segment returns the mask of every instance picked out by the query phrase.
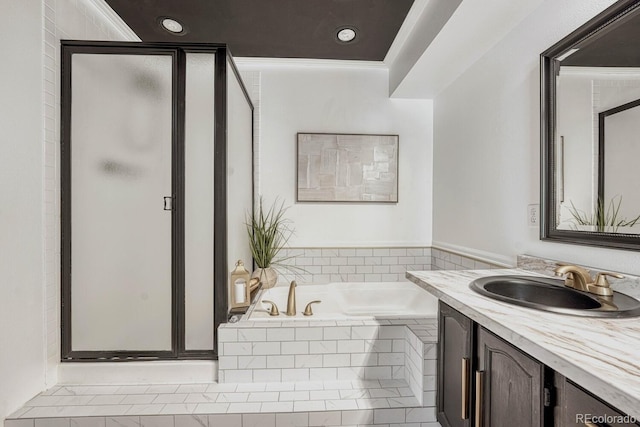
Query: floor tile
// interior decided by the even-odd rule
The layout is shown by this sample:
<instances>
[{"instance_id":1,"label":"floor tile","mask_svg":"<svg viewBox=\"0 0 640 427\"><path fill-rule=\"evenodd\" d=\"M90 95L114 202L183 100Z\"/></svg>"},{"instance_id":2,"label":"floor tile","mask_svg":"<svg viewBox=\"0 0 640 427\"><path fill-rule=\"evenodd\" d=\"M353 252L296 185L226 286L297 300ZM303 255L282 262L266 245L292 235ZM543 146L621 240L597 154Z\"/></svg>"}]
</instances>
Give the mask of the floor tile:
<instances>
[{"instance_id":1,"label":"floor tile","mask_svg":"<svg viewBox=\"0 0 640 427\"><path fill-rule=\"evenodd\" d=\"M287 401L283 402L266 402L262 404L261 411L264 412L293 412L294 405L294 401Z\"/></svg>"},{"instance_id":2,"label":"floor tile","mask_svg":"<svg viewBox=\"0 0 640 427\"><path fill-rule=\"evenodd\" d=\"M70 427L106 427L106 421L105 417L84 417L80 418L70 418Z\"/></svg>"},{"instance_id":3,"label":"floor tile","mask_svg":"<svg viewBox=\"0 0 640 427\"><path fill-rule=\"evenodd\" d=\"M138 405L132 405L130 409L127 412L127 414L138 415L155 415L160 414L165 405L163 404L142 404Z\"/></svg>"},{"instance_id":4,"label":"floor tile","mask_svg":"<svg viewBox=\"0 0 640 427\"><path fill-rule=\"evenodd\" d=\"M198 403L193 413L198 414L208 414L227 413L230 403Z\"/></svg>"},{"instance_id":5,"label":"floor tile","mask_svg":"<svg viewBox=\"0 0 640 427\"><path fill-rule=\"evenodd\" d=\"M175 427L180 426L175 423L174 416L172 415L152 415L148 416L140 416L140 427Z\"/></svg>"},{"instance_id":6,"label":"floor tile","mask_svg":"<svg viewBox=\"0 0 640 427\"><path fill-rule=\"evenodd\" d=\"M247 401L243 403L230 403L228 410L228 413L238 413L242 414L247 413L255 413L261 411L261 403L252 402L248 403Z\"/></svg>"},{"instance_id":7,"label":"floor tile","mask_svg":"<svg viewBox=\"0 0 640 427\"><path fill-rule=\"evenodd\" d=\"M176 415L181 414L189 414L193 413L197 406L197 404L172 403L171 403L165 405L163 409L160 412L160 414L172 414Z\"/></svg>"},{"instance_id":8,"label":"floor tile","mask_svg":"<svg viewBox=\"0 0 640 427\"><path fill-rule=\"evenodd\" d=\"M208 415L200 415L193 414L189 415L175 415L175 427L208 427L209 423L208 419Z\"/></svg>"},{"instance_id":9,"label":"floor tile","mask_svg":"<svg viewBox=\"0 0 640 427\"><path fill-rule=\"evenodd\" d=\"M129 416L125 417L106 417L106 427L140 427L140 417L134 416Z\"/></svg>"},{"instance_id":10,"label":"floor tile","mask_svg":"<svg viewBox=\"0 0 640 427\"><path fill-rule=\"evenodd\" d=\"M70 419L66 418L44 418L40 419L35 419L35 427L70 427Z\"/></svg>"},{"instance_id":11,"label":"floor tile","mask_svg":"<svg viewBox=\"0 0 640 427\"><path fill-rule=\"evenodd\" d=\"M155 400L158 395L154 394L136 394L134 395L123 395L123 400L119 403L124 404L131 404L135 405L150 404Z\"/></svg>"}]
</instances>

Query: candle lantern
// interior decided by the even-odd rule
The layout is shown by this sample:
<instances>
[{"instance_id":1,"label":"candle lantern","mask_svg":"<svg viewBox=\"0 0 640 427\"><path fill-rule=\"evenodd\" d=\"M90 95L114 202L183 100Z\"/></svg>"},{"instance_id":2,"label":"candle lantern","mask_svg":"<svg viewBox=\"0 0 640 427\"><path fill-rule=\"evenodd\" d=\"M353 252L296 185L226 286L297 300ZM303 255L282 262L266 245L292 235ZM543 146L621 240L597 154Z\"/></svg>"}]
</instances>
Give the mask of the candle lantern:
<instances>
[{"instance_id":1,"label":"candle lantern","mask_svg":"<svg viewBox=\"0 0 640 427\"><path fill-rule=\"evenodd\" d=\"M231 307L232 309L246 307L250 306L250 288L249 284L250 280L250 273L245 268L242 260L238 260L236 263L236 267L230 276L230 283Z\"/></svg>"}]
</instances>

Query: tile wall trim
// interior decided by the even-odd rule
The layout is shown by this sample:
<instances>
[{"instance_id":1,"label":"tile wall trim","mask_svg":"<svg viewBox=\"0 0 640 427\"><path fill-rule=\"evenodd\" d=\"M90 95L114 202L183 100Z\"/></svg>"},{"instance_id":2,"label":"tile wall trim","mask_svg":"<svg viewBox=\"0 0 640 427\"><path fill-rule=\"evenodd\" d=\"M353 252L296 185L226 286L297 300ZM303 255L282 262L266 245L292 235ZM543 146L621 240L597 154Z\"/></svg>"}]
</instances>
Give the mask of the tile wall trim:
<instances>
[{"instance_id":1,"label":"tile wall trim","mask_svg":"<svg viewBox=\"0 0 640 427\"><path fill-rule=\"evenodd\" d=\"M514 268L516 260L512 257L468 247L461 246L439 241L432 241L432 248L458 255L463 257L494 266L494 268Z\"/></svg>"},{"instance_id":2,"label":"tile wall trim","mask_svg":"<svg viewBox=\"0 0 640 427\"><path fill-rule=\"evenodd\" d=\"M434 247L431 248L432 257L432 266L431 270L472 270L495 269L506 268L502 265L489 262L474 257L470 257L464 254Z\"/></svg>"}]
</instances>

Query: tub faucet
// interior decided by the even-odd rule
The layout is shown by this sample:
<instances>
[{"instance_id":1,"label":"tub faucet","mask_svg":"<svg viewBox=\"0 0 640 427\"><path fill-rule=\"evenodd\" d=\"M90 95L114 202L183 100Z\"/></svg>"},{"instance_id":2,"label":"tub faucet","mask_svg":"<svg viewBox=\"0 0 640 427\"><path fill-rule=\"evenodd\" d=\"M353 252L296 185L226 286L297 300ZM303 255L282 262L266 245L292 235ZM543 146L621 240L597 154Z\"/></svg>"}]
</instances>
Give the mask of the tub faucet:
<instances>
[{"instance_id":1,"label":"tub faucet","mask_svg":"<svg viewBox=\"0 0 640 427\"><path fill-rule=\"evenodd\" d=\"M297 285L295 280L291 282L289 290L288 297L286 315L289 316L295 316L296 314L296 305L295 288Z\"/></svg>"}]
</instances>

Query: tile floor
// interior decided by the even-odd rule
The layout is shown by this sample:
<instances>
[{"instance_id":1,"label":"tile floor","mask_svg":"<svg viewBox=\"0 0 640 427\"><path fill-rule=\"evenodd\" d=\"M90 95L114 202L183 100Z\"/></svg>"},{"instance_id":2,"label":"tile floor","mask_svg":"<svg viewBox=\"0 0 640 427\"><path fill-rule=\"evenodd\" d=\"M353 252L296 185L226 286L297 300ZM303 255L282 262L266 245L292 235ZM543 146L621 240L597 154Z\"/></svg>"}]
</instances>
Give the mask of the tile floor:
<instances>
[{"instance_id":1,"label":"tile floor","mask_svg":"<svg viewBox=\"0 0 640 427\"><path fill-rule=\"evenodd\" d=\"M348 381L277 383L136 385L110 386L57 386L40 394L7 419L4 427L161 427L256 426L260 427L294 425L308 426L349 425L424 425L435 426L435 412L428 408L421 408L405 380Z\"/></svg>"}]
</instances>

